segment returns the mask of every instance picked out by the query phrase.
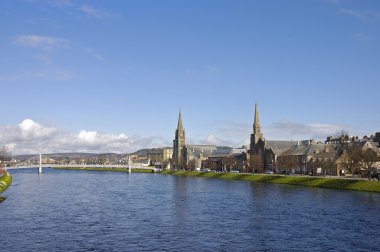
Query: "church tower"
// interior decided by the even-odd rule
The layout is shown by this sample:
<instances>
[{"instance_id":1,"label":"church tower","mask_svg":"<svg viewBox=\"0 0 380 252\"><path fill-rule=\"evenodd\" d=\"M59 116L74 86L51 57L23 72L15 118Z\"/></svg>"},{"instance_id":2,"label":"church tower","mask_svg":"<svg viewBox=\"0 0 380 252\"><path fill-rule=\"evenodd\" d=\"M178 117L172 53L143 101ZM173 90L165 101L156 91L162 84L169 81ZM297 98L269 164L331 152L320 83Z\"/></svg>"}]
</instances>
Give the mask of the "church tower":
<instances>
[{"instance_id":1,"label":"church tower","mask_svg":"<svg viewBox=\"0 0 380 252\"><path fill-rule=\"evenodd\" d=\"M265 161L265 140L262 133L261 132L261 128L259 120L258 106L256 102L255 106L255 110L253 128L253 133L251 134L250 145L250 161L251 165L255 170L259 170L263 168Z\"/></svg>"},{"instance_id":2,"label":"church tower","mask_svg":"<svg viewBox=\"0 0 380 252\"><path fill-rule=\"evenodd\" d=\"M183 155L184 151L185 143L185 131L182 124L182 120L181 111L179 111L178 123L177 128L175 134L175 138L173 141L173 157L172 157L174 168L178 169L179 167L180 169L182 164L183 166L185 160Z\"/></svg>"},{"instance_id":3,"label":"church tower","mask_svg":"<svg viewBox=\"0 0 380 252\"><path fill-rule=\"evenodd\" d=\"M261 128L259 120L258 106L256 102L255 107L254 121L253 126L253 135L252 133L251 138L254 137L254 143L256 144L259 139L263 138L263 136L261 132Z\"/></svg>"}]
</instances>

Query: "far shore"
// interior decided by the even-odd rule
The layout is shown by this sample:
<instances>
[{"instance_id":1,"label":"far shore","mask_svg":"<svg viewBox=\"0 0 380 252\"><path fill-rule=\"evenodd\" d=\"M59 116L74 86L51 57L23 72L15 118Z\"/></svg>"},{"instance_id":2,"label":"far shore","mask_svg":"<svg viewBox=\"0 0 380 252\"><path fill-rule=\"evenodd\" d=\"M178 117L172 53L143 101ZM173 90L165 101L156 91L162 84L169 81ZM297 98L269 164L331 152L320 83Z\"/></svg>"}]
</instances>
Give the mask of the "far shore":
<instances>
[{"instance_id":1,"label":"far shore","mask_svg":"<svg viewBox=\"0 0 380 252\"><path fill-rule=\"evenodd\" d=\"M273 175L262 174L262 175L255 174L239 173L219 173L209 172L187 171L182 170L172 171L166 170L161 172L161 174L173 175L182 176L191 176L209 178L217 178L233 180L239 180L257 182L273 183L295 185L316 187L334 189L339 189L361 191L371 192L375 192L380 193L380 182L376 181L370 181L351 179L323 178L319 177L297 176Z\"/></svg>"},{"instance_id":2,"label":"far shore","mask_svg":"<svg viewBox=\"0 0 380 252\"><path fill-rule=\"evenodd\" d=\"M121 172L128 173L128 169L126 168L117 168L101 167L97 168L91 167L92 168L86 167L52 167L53 169L70 170L76 170L95 171L106 171L117 172ZM131 171L133 173L153 173L153 167L152 170L148 169L140 169L132 168Z\"/></svg>"},{"instance_id":3,"label":"far shore","mask_svg":"<svg viewBox=\"0 0 380 252\"><path fill-rule=\"evenodd\" d=\"M380 193L380 182L348 178L336 178L305 176L294 176L259 174L237 173L226 173L204 172L195 171L175 170L177 171L169 170L164 170L159 173L166 175L189 176L208 178L217 178L231 180L239 180L255 182L273 183L316 187L334 189L338 189ZM97 168L75 167L55 167L52 169L71 170L98 171L101 172L103 171L128 173L128 168L113 168L101 167ZM153 167L152 170L148 169L132 169L132 173L153 173Z\"/></svg>"}]
</instances>

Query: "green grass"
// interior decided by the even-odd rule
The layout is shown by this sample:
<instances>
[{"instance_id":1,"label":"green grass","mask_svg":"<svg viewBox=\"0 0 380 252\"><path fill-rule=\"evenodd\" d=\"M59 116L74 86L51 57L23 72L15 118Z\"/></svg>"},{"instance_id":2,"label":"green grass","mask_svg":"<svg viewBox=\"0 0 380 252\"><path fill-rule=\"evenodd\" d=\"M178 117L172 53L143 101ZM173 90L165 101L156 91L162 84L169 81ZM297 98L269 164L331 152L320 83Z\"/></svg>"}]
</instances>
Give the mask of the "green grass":
<instances>
[{"instance_id":1,"label":"green grass","mask_svg":"<svg viewBox=\"0 0 380 252\"><path fill-rule=\"evenodd\" d=\"M93 168L75 167L54 167L53 169L72 170L76 170L95 171L103 171L120 172L128 172L128 169L126 168ZM152 170L148 169L131 169L132 171L132 173L153 173L153 168Z\"/></svg>"},{"instance_id":2,"label":"green grass","mask_svg":"<svg viewBox=\"0 0 380 252\"><path fill-rule=\"evenodd\" d=\"M12 177L10 173L8 172L7 172L1 176L0 179L0 193L4 192L9 187L12 182Z\"/></svg>"},{"instance_id":3,"label":"green grass","mask_svg":"<svg viewBox=\"0 0 380 252\"><path fill-rule=\"evenodd\" d=\"M256 182L274 183L295 185L308 186L336 189L355 190L359 191L376 192L380 192L380 183L376 181L369 181L348 179L324 178L293 176L269 175L256 175L250 174L228 173L201 172L191 171L189 172L180 170L178 171L163 171L160 173L164 174L184 176L191 176L211 178L219 178L233 180L240 180Z\"/></svg>"}]
</instances>

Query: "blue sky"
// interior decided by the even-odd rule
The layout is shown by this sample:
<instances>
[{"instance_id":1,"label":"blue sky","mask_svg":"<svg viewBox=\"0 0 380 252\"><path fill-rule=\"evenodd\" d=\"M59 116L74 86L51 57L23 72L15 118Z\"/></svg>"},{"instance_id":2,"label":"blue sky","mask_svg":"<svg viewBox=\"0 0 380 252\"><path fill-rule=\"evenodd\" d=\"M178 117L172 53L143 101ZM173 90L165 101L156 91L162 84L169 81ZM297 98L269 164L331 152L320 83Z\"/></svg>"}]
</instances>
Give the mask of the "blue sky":
<instances>
[{"instance_id":1,"label":"blue sky","mask_svg":"<svg viewBox=\"0 0 380 252\"><path fill-rule=\"evenodd\" d=\"M342 129L346 129L353 135L372 134L380 129L379 93L380 87L380 0L306 0L226 1L222 0L162 1L128 0L122 1L40 0L2 0L0 4L0 82L2 98L0 129L0 143L9 145L14 153L70 151L111 151L124 153L143 147L171 146L180 106L189 143L225 144L235 146L247 143L252 129L254 102L258 102L264 136L268 139L321 139Z\"/></svg>"}]
</instances>

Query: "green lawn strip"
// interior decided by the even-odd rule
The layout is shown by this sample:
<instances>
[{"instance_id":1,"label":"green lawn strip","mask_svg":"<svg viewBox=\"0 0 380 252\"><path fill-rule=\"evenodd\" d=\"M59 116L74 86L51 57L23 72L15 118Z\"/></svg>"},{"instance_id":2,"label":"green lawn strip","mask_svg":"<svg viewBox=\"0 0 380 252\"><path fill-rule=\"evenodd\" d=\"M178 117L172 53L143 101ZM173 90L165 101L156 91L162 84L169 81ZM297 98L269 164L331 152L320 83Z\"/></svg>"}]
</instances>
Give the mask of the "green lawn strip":
<instances>
[{"instance_id":1,"label":"green lawn strip","mask_svg":"<svg viewBox=\"0 0 380 252\"><path fill-rule=\"evenodd\" d=\"M10 173L7 172L1 176L0 179L0 193L4 192L11 184L12 182L12 177Z\"/></svg>"},{"instance_id":2,"label":"green lawn strip","mask_svg":"<svg viewBox=\"0 0 380 252\"><path fill-rule=\"evenodd\" d=\"M295 185L308 186L327 188L334 189L342 189L363 191L374 192L380 192L380 183L376 181L367 181L361 180L325 178L309 177L288 176L278 175L264 175L250 174L228 173L223 173L188 171L179 170L177 171L163 171L160 173L164 174L186 176L193 176L211 178L219 178L233 180L240 180L256 182L261 182L274 183Z\"/></svg>"},{"instance_id":3,"label":"green lawn strip","mask_svg":"<svg viewBox=\"0 0 380 252\"><path fill-rule=\"evenodd\" d=\"M102 171L121 172L128 172L128 169L126 168L105 168L107 167L99 168L80 167L54 167L53 169L72 170L76 170L95 171ZM132 172L133 173L153 173L153 170L143 169L134 169L133 167Z\"/></svg>"}]
</instances>

